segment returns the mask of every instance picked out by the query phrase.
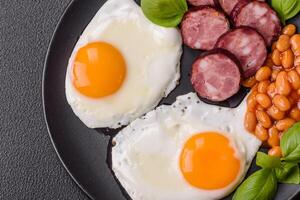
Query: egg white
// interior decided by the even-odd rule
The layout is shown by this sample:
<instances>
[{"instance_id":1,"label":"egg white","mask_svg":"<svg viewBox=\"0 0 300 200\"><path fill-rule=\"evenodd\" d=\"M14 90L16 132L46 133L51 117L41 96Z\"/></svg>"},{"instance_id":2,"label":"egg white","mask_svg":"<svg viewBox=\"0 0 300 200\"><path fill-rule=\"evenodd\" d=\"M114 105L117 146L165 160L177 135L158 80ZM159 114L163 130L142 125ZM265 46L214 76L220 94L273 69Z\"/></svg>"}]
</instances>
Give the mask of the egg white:
<instances>
[{"instance_id":1,"label":"egg white","mask_svg":"<svg viewBox=\"0 0 300 200\"><path fill-rule=\"evenodd\" d=\"M192 93L178 97L176 102L170 106L160 106L155 110L150 112L144 117L137 119L119 133L113 140L114 146L112 150L112 168L117 178L133 200L139 199L150 200L210 200L223 198L232 192L243 179L261 143L255 136L249 133L244 129L243 124L244 115L246 108L246 103L244 102L237 108L233 109L220 107L206 104L200 101L196 94ZM232 146L241 162L241 170L236 180L226 187L218 190L201 190L190 185L184 178L179 167L179 159L182 148L187 140L195 134L208 131L216 131L221 133L229 138Z\"/></svg>"},{"instance_id":2,"label":"egg white","mask_svg":"<svg viewBox=\"0 0 300 200\"><path fill-rule=\"evenodd\" d=\"M155 25L148 20L143 14L140 7L132 0L108 0L98 12L89 24L78 41L70 58L66 78L66 94L67 100L74 112L88 127L93 128L107 127L116 128L127 124L131 121L144 114L155 107L163 97L165 97L175 88L180 77L180 59L182 52L182 41L178 29L172 28L165 28ZM109 96L97 99L89 98L79 93L73 85L71 80L73 63L77 52L81 47L89 43L99 41L106 42L116 47L122 54L126 62L127 72L126 77L122 86L117 92Z\"/></svg>"}]
</instances>

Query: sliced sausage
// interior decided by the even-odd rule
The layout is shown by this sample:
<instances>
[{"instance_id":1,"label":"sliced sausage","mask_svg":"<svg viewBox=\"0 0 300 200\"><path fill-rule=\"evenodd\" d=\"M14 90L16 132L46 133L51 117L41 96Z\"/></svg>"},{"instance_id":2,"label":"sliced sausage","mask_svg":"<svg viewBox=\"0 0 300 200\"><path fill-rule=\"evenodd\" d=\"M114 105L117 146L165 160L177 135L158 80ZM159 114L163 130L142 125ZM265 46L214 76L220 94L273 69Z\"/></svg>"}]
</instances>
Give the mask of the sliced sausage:
<instances>
[{"instance_id":1,"label":"sliced sausage","mask_svg":"<svg viewBox=\"0 0 300 200\"><path fill-rule=\"evenodd\" d=\"M216 45L216 48L222 48L227 50L234 54L238 60L239 60L243 70L243 77L247 78L255 74L258 69L263 65L267 57L267 50L265 42L263 37L253 29L248 27L242 27L231 30L220 37Z\"/></svg>"},{"instance_id":2,"label":"sliced sausage","mask_svg":"<svg viewBox=\"0 0 300 200\"><path fill-rule=\"evenodd\" d=\"M229 52L225 50L220 49L216 49L206 53L198 58L193 64L192 69L191 82L195 90L200 97L213 101L218 102L223 101L229 98L238 92L240 87L241 77L240 71L239 64L234 55Z\"/></svg>"},{"instance_id":3,"label":"sliced sausage","mask_svg":"<svg viewBox=\"0 0 300 200\"><path fill-rule=\"evenodd\" d=\"M230 13L227 14L229 14L231 19L234 19L235 18L238 13L239 15L240 10L246 5L252 1L250 0L238 0L236 3L231 9Z\"/></svg>"},{"instance_id":4,"label":"sliced sausage","mask_svg":"<svg viewBox=\"0 0 300 200\"><path fill-rule=\"evenodd\" d=\"M231 12L236 5L240 2L243 1L245 1L249 2L251 0L230 0L232 1L224 0L219 0L219 3L221 7L224 11L226 13L229 15L231 14Z\"/></svg>"},{"instance_id":5,"label":"sliced sausage","mask_svg":"<svg viewBox=\"0 0 300 200\"><path fill-rule=\"evenodd\" d=\"M181 26L181 31L183 39L184 44L194 49L210 50L213 49L219 37L230 29L230 24L228 20L225 15L221 12L211 7L207 6L202 6L191 10L187 13L182 21Z\"/></svg>"},{"instance_id":6,"label":"sliced sausage","mask_svg":"<svg viewBox=\"0 0 300 200\"><path fill-rule=\"evenodd\" d=\"M238 3L249 3L250 1L254 1L252 0L218 0L219 2L220 7L223 9L226 14L230 15L234 8ZM264 0L258 0L261 1L266 1Z\"/></svg>"},{"instance_id":7,"label":"sliced sausage","mask_svg":"<svg viewBox=\"0 0 300 200\"><path fill-rule=\"evenodd\" d=\"M269 5L263 2L256 1L252 1L244 6L241 6L241 8L235 9L236 14L233 15L233 20L236 27L243 26L249 26L257 30L264 38L268 46L270 46L274 40L275 41L279 36L281 31L281 25L280 20L277 15L275 11L270 8Z\"/></svg>"},{"instance_id":8,"label":"sliced sausage","mask_svg":"<svg viewBox=\"0 0 300 200\"><path fill-rule=\"evenodd\" d=\"M201 6L206 5L215 6L215 0L187 0L190 5L195 6Z\"/></svg>"}]
</instances>

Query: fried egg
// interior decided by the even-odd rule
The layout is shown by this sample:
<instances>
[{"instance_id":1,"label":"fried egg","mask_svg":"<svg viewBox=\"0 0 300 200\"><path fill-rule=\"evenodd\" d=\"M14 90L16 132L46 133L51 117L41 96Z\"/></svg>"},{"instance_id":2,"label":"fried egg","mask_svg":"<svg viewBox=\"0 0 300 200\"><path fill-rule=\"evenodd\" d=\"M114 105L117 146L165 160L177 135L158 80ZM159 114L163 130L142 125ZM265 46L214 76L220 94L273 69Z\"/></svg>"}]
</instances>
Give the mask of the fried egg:
<instances>
[{"instance_id":1,"label":"fried egg","mask_svg":"<svg viewBox=\"0 0 300 200\"><path fill-rule=\"evenodd\" d=\"M112 168L115 175L121 184L128 193L132 199L155 200L211 200L223 198L232 192L243 179L261 143L255 136L247 132L243 126L243 122L246 105L245 101L237 108L233 109L220 107L206 104L200 101L195 93L191 93L186 95L178 97L175 103L170 106L161 106L133 122L119 133L113 140L112 157Z\"/></svg>"},{"instance_id":2,"label":"fried egg","mask_svg":"<svg viewBox=\"0 0 300 200\"><path fill-rule=\"evenodd\" d=\"M179 68L182 51L182 41L178 29L174 28L166 28L158 26L150 22L144 15L140 7L132 0L108 0L93 18L81 36L76 45L69 60L67 71L65 84L67 100L76 115L90 128L97 128L104 127L117 128L128 123L152 109L175 88L180 77L180 72Z\"/></svg>"}]
</instances>

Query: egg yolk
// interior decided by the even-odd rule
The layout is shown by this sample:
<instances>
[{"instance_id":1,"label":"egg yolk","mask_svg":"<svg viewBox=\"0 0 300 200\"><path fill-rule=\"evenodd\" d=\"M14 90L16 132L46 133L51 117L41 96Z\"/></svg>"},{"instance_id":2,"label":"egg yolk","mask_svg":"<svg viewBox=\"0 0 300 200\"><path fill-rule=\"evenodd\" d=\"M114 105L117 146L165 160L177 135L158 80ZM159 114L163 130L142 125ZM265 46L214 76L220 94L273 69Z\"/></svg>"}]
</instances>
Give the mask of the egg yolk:
<instances>
[{"instance_id":1,"label":"egg yolk","mask_svg":"<svg viewBox=\"0 0 300 200\"><path fill-rule=\"evenodd\" d=\"M180 156L180 168L183 175L187 182L196 187L202 189L211 190L224 188L231 183L236 179L240 171L240 161L235 155L235 150L231 147L230 142L228 138L218 133L212 132L207 132L198 134L190 138L185 144Z\"/></svg>"},{"instance_id":2,"label":"egg yolk","mask_svg":"<svg viewBox=\"0 0 300 200\"><path fill-rule=\"evenodd\" d=\"M99 98L108 96L113 94L119 90L125 78L126 74L126 64L124 59L122 55L118 49L107 43L103 42L94 42L86 45L79 49L75 57L73 68L73 78L72 82L75 88L82 94L88 97L95 98Z\"/></svg>"}]
</instances>

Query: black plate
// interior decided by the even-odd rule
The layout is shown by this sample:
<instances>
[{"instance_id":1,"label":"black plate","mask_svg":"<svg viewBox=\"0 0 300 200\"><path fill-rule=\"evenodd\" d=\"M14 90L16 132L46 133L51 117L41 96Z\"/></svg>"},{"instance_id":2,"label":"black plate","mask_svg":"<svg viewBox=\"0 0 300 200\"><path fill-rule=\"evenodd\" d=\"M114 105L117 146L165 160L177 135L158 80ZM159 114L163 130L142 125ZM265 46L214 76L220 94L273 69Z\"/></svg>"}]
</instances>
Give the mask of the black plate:
<instances>
[{"instance_id":1,"label":"black plate","mask_svg":"<svg viewBox=\"0 0 300 200\"><path fill-rule=\"evenodd\" d=\"M45 66L43 85L43 94L45 117L52 142L61 161L68 172L81 189L92 199L105 199L109 200L126 199L126 194L119 186L111 172L109 166L109 146L110 136L106 134L115 134L117 131L101 130L95 130L87 128L73 113L66 100L65 93L65 77L67 64L73 48L82 32L98 10L106 0L74 0L69 6L62 17L54 35L49 49ZM201 53L184 47L184 55L182 61L182 76L180 84L171 94L168 98L164 99L162 103L170 104L175 101L176 96L188 93L192 90L189 80L189 73L192 61ZM278 200L289 199L295 196L300 190L300 185L280 185L277 197ZM293 22L300 26L300 15ZM251 173L257 167L251 166Z\"/></svg>"}]
</instances>

